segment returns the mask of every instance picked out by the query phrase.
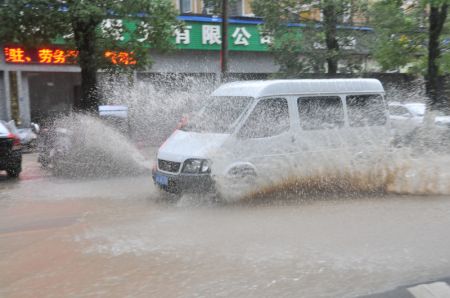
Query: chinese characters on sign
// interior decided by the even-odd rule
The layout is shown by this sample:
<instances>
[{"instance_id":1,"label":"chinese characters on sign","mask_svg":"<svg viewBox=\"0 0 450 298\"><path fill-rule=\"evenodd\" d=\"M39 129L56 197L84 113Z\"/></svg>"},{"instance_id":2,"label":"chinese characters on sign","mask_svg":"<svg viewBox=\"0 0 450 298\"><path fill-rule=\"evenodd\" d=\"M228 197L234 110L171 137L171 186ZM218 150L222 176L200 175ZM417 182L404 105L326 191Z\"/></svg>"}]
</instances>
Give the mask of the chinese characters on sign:
<instances>
[{"instance_id":1,"label":"chinese characters on sign","mask_svg":"<svg viewBox=\"0 0 450 298\"><path fill-rule=\"evenodd\" d=\"M262 33L264 34L260 35L260 43L263 44L272 44L273 37L270 35L266 33Z\"/></svg>"},{"instance_id":2,"label":"chinese characters on sign","mask_svg":"<svg viewBox=\"0 0 450 298\"><path fill-rule=\"evenodd\" d=\"M248 40L251 36L251 34L247 31L245 27L237 27L232 35L234 42L235 45L242 45L247 46L249 45L249 41Z\"/></svg>"},{"instance_id":3,"label":"chinese characters on sign","mask_svg":"<svg viewBox=\"0 0 450 298\"><path fill-rule=\"evenodd\" d=\"M135 65L136 61L133 56L133 53L124 52L120 51L106 51L104 55L104 56L110 60L112 64L117 65Z\"/></svg>"},{"instance_id":4,"label":"chinese characters on sign","mask_svg":"<svg viewBox=\"0 0 450 298\"><path fill-rule=\"evenodd\" d=\"M22 64L46 64L53 65L75 64L78 56L78 51L72 50L66 50L54 48L48 48L32 49L34 50L27 49L27 50L20 46L13 47L5 47L4 52L5 62L9 63Z\"/></svg>"},{"instance_id":5,"label":"chinese characters on sign","mask_svg":"<svg viewBox=\"0 0 450 298\"><path fill-rule=\"evenodd\" d=\"M25 50L23 48L19 47L7 47L5 48L4 49L5 61L11 63L26 63L31 61L31 58L25 54Z\"/></svg>"},{"instance_id":6,"label":"chinese characters on sign","mask_svg":"<svg viewBox=\"0 0 450 298\"><path fill-rule=\"evenodd\" d=\"M181 28L174 28L173 36L175 45L180 49L219 50L222 43L221 28L221 24L189 23L190 24ZM267 45L271 44L272 40L271 36L260 31L261 30L260 26L254 25L237 25L231 24L229 30L230 50L263 51L267 51Z\"/></svg>"},{"instance_id":7,"label":"chinese characters on sign","mask_svg":"<svg viewBox=\"0 0 450 298\"><path fill-rule=\"evenodd\" d=\"M30 64L53 65L72 65L77 64L78 56L78 51L57 46L56 45L43 47L35 49L29 49L19 45L11 45L3 48L4 62L12 64ZM187 22L182 28L177 27L173 29L173 42L177 49L185 50L220 50L221 41L221 25L216 23L192 22ZM254 24L230 24L229 31L229 49L239 51L267 51L273 37L261 31L261 26ZM110 61L113 65L135 65L137 62L133 54L128 52L108 50L104 52L104 57Z\"/></svg>"},{"instance_id":8,"label":"chinese characters on sign","mask_svg":"<svg viewBox=\"0 0 450 298\"><path fill-rule=\"evenodd\" d=\"M76 61L77 56L78 58L78 51L72 50L66 50L56 49L44 48L38 50L38 56L39 60L38 62L42 64L74 64Z\"/></svg>"},{"instance_id":9,"label":"chinese characters on sign","mask_svg":"<svg viewBox=\"0 0 450 298\"><path fill-rule=\"evenodd\" d=\"M186 21L184 26L173 28L171 39L175 47L180 50L209 50L220 51L222 40L220 23L210 22L190 21ZM5 63L23 64L66 65L77 64L78 53L77 51L60 48L58 46L44 47L37 49L26 49L22 46L7 46L3 49ZM229 51L236 51L261 52L267 52L273 41L273 37L259 24L249 23L230 23L229 28ZM108 50L104 53L105 58L109 59L110 63L117 65L133 65L137 64L135 56L131 53L123 51L114 51ZM339 45L341 49L356 51L361 47L359 38L353 37L343 39L339 39ZM317 42L314 45L314 49L321 50L326 48L323 43ZM119 38L122 41L126 42L128 37L124 36L123 39ZM146 47L151 48L152 44L145 44ZM124 20L123 26L128 26ZM109 28L106 23L105 28ZM299 32L301 34L301 28Z\"/></svg>"},{"instance_id":10,"label":"chinese characters on sign","mask_svg":"<svg viewBox=\"0 0 450 298\"><path fill-rule=\"evenodd\" d=\"M174 28L173 37L173 41L177 49L194 50L220 50L222 42L221 24L214 22L196 22L187 22L183 29ZM263 52L269 51L274 37L268 32L264 31L264 27L260 24L239 22L233 22L229 24L228 32L229 50L234 51ZM359 38L355 37L349 37L339 39L339 46L344 50L350 50L354 51L361 47ZM323 44L316 42L314 48L320 50L327 49ZM303 34L302 29L298 28L299 37Z\"/></svg>"},{"instance_id":11,"label":"chinese characters on sign","mask_svg":"<svg viewBox=\"0 0 450 298\"><path fill-rule=\"evenodd\" d=\"M183 29L176 28L174 32L175 38L175 43L178 44L190 44L191 40L190 34L192 27L193 26L185 26L185 28Z\"/></svg>"},{"instance_id":12,"label":"chinese characters on sign","mask_svg":"<svg viewBox=\"0 0 450 298\"><path fill-rule=\"evenodd\" d=\"M221 29L220 25L203 25L202 28L202 44L210 44L208 45L217 44L221 44Z\"/></svg>"},{"instance_id":13,"label":"chinese characters on sign","mask_svg":"<svg viewBox=\"0 0 450 298\"><path fill-rule=\"evenodd\" d=\"M20 46L13 47L5 47L4 50L5 63L22 64L34 64L57 65L65 65L76 64L79 52L75 50L70 50L55 48L25 49ZM104 55L112 64L119 65L135 65L136 63L132 53L121 51L106 51Z\"/></svg>"}]
</instances>

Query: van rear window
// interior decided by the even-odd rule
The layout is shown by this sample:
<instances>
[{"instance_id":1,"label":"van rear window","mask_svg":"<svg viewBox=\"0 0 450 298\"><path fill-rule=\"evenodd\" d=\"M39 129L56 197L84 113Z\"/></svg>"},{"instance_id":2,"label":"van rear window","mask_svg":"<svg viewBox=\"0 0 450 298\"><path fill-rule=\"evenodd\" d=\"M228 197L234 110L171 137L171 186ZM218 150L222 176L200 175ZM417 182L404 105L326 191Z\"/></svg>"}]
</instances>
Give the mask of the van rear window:
<instances>
[{"instance_id":1,"label":"van rear window","mask_svg":"<svg viewBox=\"0 0 450 298\"><path fill-rule=\"evenodd\" d=\"M347 106L348 112L349 124L351 127L374 126L380 126L386 124L387 119L384 101L381 95L375 94L373 95L350 95L346 97Z\"/></svg>"},{"instance_id":2,"label":"van rear window","mask_svg":"<svg viewBox=\"0 0 450 298\"><path fill-rule=\"evenodd\" d=\"M344 117L344 112L341 98L337 96L318 96L316 97L304 97L298 98L298 107L300 120L302 129L306 130L325 129L330 129L343 127L345 122Z\"/></svg>"}]
</instances>

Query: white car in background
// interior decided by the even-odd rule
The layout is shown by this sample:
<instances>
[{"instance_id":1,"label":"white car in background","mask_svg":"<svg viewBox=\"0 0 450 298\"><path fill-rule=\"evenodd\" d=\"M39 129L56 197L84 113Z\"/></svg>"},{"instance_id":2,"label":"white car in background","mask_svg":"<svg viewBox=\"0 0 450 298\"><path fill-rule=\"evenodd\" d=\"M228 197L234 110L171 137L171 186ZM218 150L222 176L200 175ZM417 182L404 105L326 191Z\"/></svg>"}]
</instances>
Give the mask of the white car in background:
<instances>
[{"instance_id":1,"label":"white car in background","mask_svg":"<svg viewBox=\"0 0 450 298\"><path fill-rule=\"evenodd\" d=\"M434 116L434 119L429 119L435 123L434 127L430 132L429 127L424 127L425 116L426 112L426 105L423 103L405 103L394 102L389 103L391 131L394 137L393 142L394 146L406 146L411 147L418 152L424 152L424 150L431 150L437 152L449 152L448 150L450 142L449 132L450 128L450 116Z\"/></svg>"},{"instance_id":2,"label":"white car in background","mask_svg":"<svg viewBox=\"0 0 450 298\"><path fill-rule=\"evenodd\" d=\"M393 102L389 103L389 107L391 124L402 123L408 122L418 124L422 123L425 114L426 108L425 104L421 103L405 103Z\"/></svg>"},{"instance_id":3,"label":"white car in background","mask_svg":"<svg viewBox=\"0 0 450 298\"><path fill-rule=\"evenodd\" d=\"M404 129L411 130L419 126L423 123L426 110L426 106L425 103L407 103L394 102L390 103L389 102L390 120L391 124L394 129ZM439 125L450 125L450 116L435 116L435 123Z\"/></svg>"},{"instance_id":4,"label":"white car in background","mask_svg":"<svg viewBox=\"0 0 450 298\"><path fill-rule=\"evenodd\" d=\"M32 123L31 124L30 128L18 128L14 120L12 120L8 122L1 120L0 121L2 123L7 127L11 132L19 137L21 144L24 149L32 149L36 147L37 143L37 138L40 131L40 128L38 124Z\"/></svg>"}]
</instances>

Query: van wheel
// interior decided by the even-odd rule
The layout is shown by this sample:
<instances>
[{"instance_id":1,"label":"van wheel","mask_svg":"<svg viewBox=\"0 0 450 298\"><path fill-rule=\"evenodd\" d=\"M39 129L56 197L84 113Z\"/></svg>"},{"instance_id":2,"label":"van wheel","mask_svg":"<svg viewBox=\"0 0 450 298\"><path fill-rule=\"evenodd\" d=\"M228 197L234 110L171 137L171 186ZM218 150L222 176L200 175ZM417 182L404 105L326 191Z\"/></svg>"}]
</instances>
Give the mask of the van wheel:
<instances>
[{"instance_id":1,"label":"van wheel","mask_svg":"<svg viewBox=\"0 0 450 298\"><path fill-rule=\"evenodd\" d=\"M227 178L221 185L219 190L220 198L225 201L232 201L238 199L248 191L254 185L257 176L255 170L249 167L237 167L231 169L228 173Z\"/></svg>"},{"instance_id":2,"label":"van wheel","mask_svg":"<svg viewBox=\"0 0 450 298\"><path fill-rule=\"evenodd\" d=\"M232 168L229 172L229 176L234 179L245 180L253 180L257 176L255 171L253 168L247 167L235 167L237 168Z\"/></svg>"}]
</instances>

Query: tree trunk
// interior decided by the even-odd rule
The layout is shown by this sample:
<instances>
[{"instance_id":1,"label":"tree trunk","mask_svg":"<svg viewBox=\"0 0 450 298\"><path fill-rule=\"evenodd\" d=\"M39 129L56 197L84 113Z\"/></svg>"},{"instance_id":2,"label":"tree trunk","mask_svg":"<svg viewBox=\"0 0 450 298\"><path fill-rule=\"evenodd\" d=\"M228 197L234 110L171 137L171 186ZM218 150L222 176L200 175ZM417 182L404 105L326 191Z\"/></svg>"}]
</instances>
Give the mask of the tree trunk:
<instances>
[{"instance_id":1,"label":"tree trunk","mask_svg":"<svg viewBox=\"0 0 450 298\"><path fill-rule=\"evenodd\" d=\"M428 58L428 65L426 81L426 93L429 100L429 108L432 110L439 110L447 107L448 103L446 98L443 93L441 81L442 83L442 78L440 77L439 70L438 60L441 54L440 45L439 46L441 32L447 16L448 4L444 4L440 6L430 6L429 25L429 35Z\"/></svg>"},{"instance_id":2,"label":"tree trunk","mask_svg":"<svg viewBox=\"0 0 450 298\"><path fill-rule=\"evenodd\" d=\"M337 73L338 63L338 55L339 47L337 39L337 31L336 27L337 23L336 6L334 0L325 0L323 8L324 24L325 33L327 50L327 55L328 75L333 75Z\"/></svg>"},{"instance_id":3,"label":"tree trunk","mask_svg":"<svg viewBox=\"0 0 450 298\"><path fill-rule=\"evenodd\" d=\"M98 66L96 56L96 35L95 31L97 26L96 22L74 22L74 29L75 41L78 51L79 51L78 62L81 69L81 95L80 104L75 108L85 111L96 112L99 104L99 96L97 88L97 74Z\"/></svg>"}]
</instances>

